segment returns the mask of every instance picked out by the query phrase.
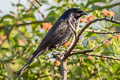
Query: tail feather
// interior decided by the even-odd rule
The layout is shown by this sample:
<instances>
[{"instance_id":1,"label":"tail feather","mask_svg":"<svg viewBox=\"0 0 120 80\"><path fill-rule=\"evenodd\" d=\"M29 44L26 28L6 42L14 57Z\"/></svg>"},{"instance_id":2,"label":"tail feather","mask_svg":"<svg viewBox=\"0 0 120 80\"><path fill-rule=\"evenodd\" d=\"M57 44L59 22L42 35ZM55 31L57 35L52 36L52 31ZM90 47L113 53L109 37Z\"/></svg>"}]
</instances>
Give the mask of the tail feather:
<instances>
[{"instance_id":1,"label":"tail feather","mask_svg":"<svg viewBox=\"0 0 120 80\"><path fill-rule=\"evenodd\" d=\"M27 63L18 71L17 75L21 75L32 62L36 57L40 55L46 51L46 49L41 49L41 50L38 48L29 59Z\"/></svg>"}]
</instances>

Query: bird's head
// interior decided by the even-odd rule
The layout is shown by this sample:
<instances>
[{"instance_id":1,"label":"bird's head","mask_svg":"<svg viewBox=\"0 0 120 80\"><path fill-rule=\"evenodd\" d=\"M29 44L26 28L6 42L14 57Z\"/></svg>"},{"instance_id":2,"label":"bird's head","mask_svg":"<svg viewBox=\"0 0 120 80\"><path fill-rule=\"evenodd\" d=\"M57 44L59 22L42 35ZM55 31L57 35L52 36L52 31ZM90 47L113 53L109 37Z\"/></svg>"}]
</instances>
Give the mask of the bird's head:
<instances>
[{"instance_id":1,"label":"bird's head","mask_svg":"<svg viewBox=\"0 0 120 80\"><path fill-rule=\"evenodd\" d=\"M69 10L76 19L77 19L82 16L85 15L87 15L87 13L78 8L73 8L69 9Z\"/></svg>"}]
</instances>

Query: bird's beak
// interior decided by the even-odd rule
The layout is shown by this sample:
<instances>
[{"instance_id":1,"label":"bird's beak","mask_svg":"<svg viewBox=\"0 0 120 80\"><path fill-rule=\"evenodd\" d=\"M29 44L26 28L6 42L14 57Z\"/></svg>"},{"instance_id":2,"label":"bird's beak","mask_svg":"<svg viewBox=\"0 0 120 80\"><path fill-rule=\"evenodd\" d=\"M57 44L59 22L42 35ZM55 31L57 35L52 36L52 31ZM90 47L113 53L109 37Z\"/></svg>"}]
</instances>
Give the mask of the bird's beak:
<instances>
[{"instance_id":1,"label":"bird's beak","mask_svg":"<svg viewBox=\"0 0 120 80\"><path fill-rule=\"evenodd\" d=\"M87 13L85 12L80 13L83 15L87 15Z\"/></svg>"}]
</instances>

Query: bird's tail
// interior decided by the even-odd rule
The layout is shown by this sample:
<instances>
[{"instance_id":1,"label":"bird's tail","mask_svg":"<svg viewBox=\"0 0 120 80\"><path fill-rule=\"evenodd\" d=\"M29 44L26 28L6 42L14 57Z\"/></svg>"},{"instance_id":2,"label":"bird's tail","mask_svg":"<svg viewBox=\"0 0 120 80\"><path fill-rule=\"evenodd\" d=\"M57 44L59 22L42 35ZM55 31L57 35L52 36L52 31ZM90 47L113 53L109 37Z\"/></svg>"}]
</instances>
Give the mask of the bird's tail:
<instances>
[{"instance_id":1,"label":"bird's tail","mask_svg":"<svg viewBox=\"0 0 120 80\"><path fill-rule=\"evenodd\" d=\"M25 69L26 71L26 69L32 62L36 57L40 55L46 51L46 48L42 49L38 48L29 59L27 63L18 71L17 75L21 75L24 71Z\"/></svg>"}]
</instances>

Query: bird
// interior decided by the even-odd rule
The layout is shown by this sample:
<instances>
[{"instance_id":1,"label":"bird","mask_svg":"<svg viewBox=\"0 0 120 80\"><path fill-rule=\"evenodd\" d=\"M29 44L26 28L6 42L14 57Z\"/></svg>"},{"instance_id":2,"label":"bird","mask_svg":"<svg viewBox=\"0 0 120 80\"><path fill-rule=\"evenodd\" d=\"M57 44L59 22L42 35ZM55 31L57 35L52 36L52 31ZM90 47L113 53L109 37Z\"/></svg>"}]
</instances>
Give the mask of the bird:
<instances>
[{"instance_id":1,"label":"bird","mask_svg":"<svg viewBox=\"0 0 120 80\"><path fill-rule=\"evenodd\" d=\"M71 27L71 23L75 30L76 28L76 22L81 16L86 15L87 15L87 13L79 8L71 8L69 9L62 14L55 23L52 27L48 32L44 38L41 42L39 46L35 51L32 56L28 59L27 63L17 72L17 75L22 75L22 74L32 62L35 58L41 55L48 50L51 50L59 47L65 44L71 37L73 33L73 31Z\"/></svg>"}]
</instances>

